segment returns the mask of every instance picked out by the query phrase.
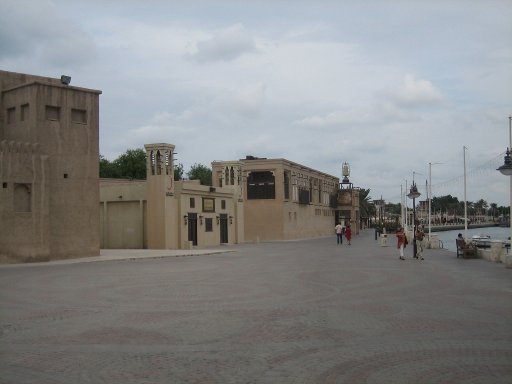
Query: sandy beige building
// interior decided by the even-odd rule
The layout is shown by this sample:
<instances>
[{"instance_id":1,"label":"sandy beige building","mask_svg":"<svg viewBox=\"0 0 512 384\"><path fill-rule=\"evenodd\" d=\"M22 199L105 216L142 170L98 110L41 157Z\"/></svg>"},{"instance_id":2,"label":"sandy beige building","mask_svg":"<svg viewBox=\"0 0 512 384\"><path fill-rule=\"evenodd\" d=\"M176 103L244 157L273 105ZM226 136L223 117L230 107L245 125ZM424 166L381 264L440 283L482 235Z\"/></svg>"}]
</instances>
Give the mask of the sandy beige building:
<instances>
[{"instance_id":1,"label":"sandy beige building","mask_svg":"<svg viewBox=\"0 0 512 384\"><path fill-rule=\"evenodd\" d=\"M98 112L100 91L70 86L68 77L56 79L4 71L0 72L0 259L4 261L34 261L94 255L98 255L100 250L99 219L98 161L99 155Z\"/></svg>"},{"instance_id":2,"label":"sandy beige building","mask_svg":"<svg viewBox=\"0 0 512 384\"><path fill-rule=\"evenodd\" d=\"M146 144L147 180L100 179L101 248L130 248L173 249L216 246L222 244L295 239L333 235L336 223L341 221L346 225L351 225L353 235L359 232L359 212L358 189L341 185L338 178L285 159L263 159L250 156L245 159L233 161L213 161L212 166L212 186L200 185L198 181L175 181L173 173L174 163L174 145L164 143Z\"/></svg>"},{"instance_id":3,"label":"sandy beige building","mask_svg":"<svg viewBox=\"0 0 512 384\"><path fill-rule=\"evenodd\" d=\"M236 191L239 201L243 203L244 218L243 223L245 241L285 240L332 235L336 221L339 178L324 173L285 159L269 159L247 156L246 159L235 161L216 161L212 163L213 185L229 187Z\"/></svg>"},{"instance_id":4,"label":"sandy beige building","mask_svg":"<svg viewBox=\"0 0 512 384\"><path fill-rule=\"evenodd\" d=\"M344 190L338 178L285 159L263 159L249 156L245 159L233 161L216 161L212 163L213 186L200 185L198 181L174 181L174 145L165 143L146 144L147 180L99 179L99 91L71 86L67 77L57 79L0 71L0 261L40 261L54 259L98 255L101 248L124 248L174 249L273 240L285 240L332 235L334 226L339 221L352 224L354 235L358 232L358 197L356 189Z\"/></svg>"},{"instance_id":5,"label":"sandy beige building","mask_svg":"<svg viewBox=\"0 0 512 384\"><path fill-rule=\"evenodd\" d=\"M161 249L180 249L194 247L205 247L243 242L243 209L232 187L217 187L200 185L198 180L174 181L174 145L165 143L145 144L147 171L147 180L100 179L101 244L102 248L138 248Z\"/></svg>"}]
</instances>

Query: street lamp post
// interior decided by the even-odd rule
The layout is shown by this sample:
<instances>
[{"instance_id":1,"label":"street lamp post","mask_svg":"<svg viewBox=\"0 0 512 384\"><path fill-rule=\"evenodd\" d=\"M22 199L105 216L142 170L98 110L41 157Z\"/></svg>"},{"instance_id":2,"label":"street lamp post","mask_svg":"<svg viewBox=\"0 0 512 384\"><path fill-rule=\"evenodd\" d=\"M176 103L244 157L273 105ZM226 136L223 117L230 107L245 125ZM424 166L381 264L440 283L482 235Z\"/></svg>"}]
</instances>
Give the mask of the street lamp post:
<instances>
[{"instance_id":1,"label":"street lamp post","mask_svg":"<svg viewBox=\"0 0 512 384\"><path fill-rule=\"evenodd\" d=\"M504 164L497 169L504 175L509 176L510 182L510 209L509 213L510 235L510 242L512 248L512 159L511 155L512 147L512 116L509 116L509 146L506 151L506 154L504 158Z\"/></svg>"},{"instance_id":2,"label":"street lamp post","mask_svg":"<svg viewBox=\"0 0 512 384\"><path fill-rule=\"evenodd\" d=\"M431 169L432 165L443 164L438 162L434 163L430 163L429 161L429 183L427 192L428 196L428 226L429 224L428 231L428 237L429 243L430 245L431 237L431 210L432 190L431 173Z\"/></svg>"},{"instance_id":3,"label":"street lamp post","mask_svg":"<svg viewBox=\"0 0 512 384\"><path fill-rule=\"evenodd\" d=\"M410 193L406 196L413 200L413 257L417 259L417 254L416 233L416 210L415 199L419 197L420 195L417 188L413 180L413 183L410 189Z\"/></svg>"}]
</instances>

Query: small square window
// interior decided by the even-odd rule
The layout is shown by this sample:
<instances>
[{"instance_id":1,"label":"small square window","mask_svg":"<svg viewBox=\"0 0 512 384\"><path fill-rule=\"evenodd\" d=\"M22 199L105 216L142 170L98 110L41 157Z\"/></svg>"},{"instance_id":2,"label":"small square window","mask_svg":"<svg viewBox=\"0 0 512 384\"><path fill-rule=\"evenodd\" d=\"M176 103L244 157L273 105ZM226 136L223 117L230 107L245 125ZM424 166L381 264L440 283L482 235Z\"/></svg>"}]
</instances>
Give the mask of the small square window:
<instances>
[{"instance_id":1,"label":"small square window","mask_svg":"<svg viewBox=\"0 0 512 384\"><path fill-rule=\"evenodd\" d=\"M86 124L87 124L87 115L86 110L78 109L71 109L71 119L73 123Z\"/></svg>"},{"instance_id":2,"label":"small square window","mask_svg":"<svg viewBox=\"0 0 512 384\"><path fill-rule=\"evenodd\" d=\"M195 208L195 198L190 198L190 208Z\"/></svg>"},{"instance_id":3,"label":"small square window","mask_svg":"<svg viewBox=\"0 0 512 384\"><path fill-rule=\"evenodd\" d=\"M7 188L8 186L9 185L5 182L3 182L2 185L3 188Z\"/></svg>"},{"instance_id":4,"label":"small square window","mask_svg":"<svg viewBox=\"0 0 512 384\"><path fill-rule=\"evenodd\" d=\"M52 106L48 106L47 104L46 109L46 119L48 120L52 120L59 121L60 119L60 107Z\"/></svg>"},{"instance_id":5,"label":"small square window","mask_svg":"<svg viewBox=\"0 0 512 384\"><path fill-rule=\"evenodd\" d=\"M225 200L221 200L221 209L224 210L226 209L226 202Z\"/></svg>"}]
</instances>

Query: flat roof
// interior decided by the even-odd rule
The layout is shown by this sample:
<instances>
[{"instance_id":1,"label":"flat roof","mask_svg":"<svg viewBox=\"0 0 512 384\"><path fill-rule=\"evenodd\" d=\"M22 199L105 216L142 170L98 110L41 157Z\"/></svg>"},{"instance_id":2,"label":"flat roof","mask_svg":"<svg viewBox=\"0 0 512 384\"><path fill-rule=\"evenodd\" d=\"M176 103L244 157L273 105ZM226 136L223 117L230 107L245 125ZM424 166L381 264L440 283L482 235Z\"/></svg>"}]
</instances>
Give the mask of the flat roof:
<instances>
[{"instance_id":1,"label":"flat roof","mask_svg":"<svg viewBox=\"0 0 512 384\"><path fill-rule=\"evenodd\" d=\"M102 94L102 91L98 90L72 86L63 84L50 83L46 83L42 81L34 80L35 81L30 81L26 83L21 84L2 90L2 93L6 93L17 89L34 85L40 85L59 88L68 89L76 91L85 92L89 93Z\"/></svg>"}]
</instances>

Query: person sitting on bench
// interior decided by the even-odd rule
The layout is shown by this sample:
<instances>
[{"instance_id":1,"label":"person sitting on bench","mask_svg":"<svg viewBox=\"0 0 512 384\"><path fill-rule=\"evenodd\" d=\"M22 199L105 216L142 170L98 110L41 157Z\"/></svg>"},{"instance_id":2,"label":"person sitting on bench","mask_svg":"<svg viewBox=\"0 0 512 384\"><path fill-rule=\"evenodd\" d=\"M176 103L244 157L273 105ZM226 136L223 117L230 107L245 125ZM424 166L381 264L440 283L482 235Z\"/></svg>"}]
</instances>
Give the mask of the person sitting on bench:
<instances>
[{"instance_id":1,"label":"person sitting on bench","mask_svg":"<svg viewBox=\"0 0 512 384\"><path fill-rule=\"evenodd\" d=\"M458 259L460 253L462 253L462 257L464 258L472 256L476 256L476 250L473 244L471 243L467 243L463 237L461 233L459 233L456 240L457 250L457 257Z\"/></svg>"}]
</instances>

